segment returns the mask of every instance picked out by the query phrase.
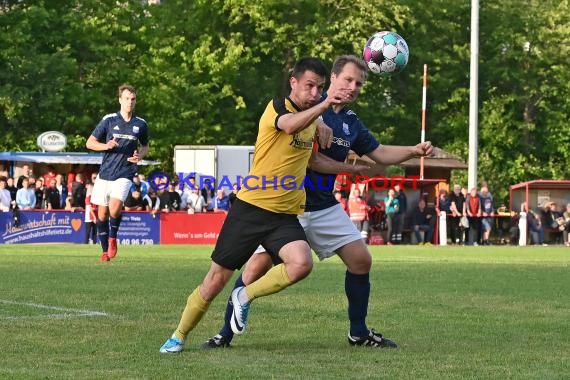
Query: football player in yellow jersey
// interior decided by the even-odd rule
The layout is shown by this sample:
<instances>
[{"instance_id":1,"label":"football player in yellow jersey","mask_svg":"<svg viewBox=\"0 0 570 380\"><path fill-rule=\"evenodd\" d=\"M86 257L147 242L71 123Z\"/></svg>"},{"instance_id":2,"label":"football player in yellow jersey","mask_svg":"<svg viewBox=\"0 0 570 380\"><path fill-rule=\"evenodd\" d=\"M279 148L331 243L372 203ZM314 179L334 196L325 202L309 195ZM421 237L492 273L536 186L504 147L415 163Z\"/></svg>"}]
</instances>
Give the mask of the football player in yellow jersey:
<instances>
[{"instance_id":1,"label":"football player in yellow jersey","mask_svg":"<svg viewBox=\"0 0 570 380\"><path fill-rule=\"evenodd\" d=\"M260 120L253 166L225 220L212 256L211 266L202 283L189 296L178 326L171 337L160 348L160 353L173 353L182 351L188 333L197 325L213 300L223 289L235 270L241 268L261 243L270 255L281 260L282 264L276 265L257 281L232 293L234 308L232 328L237 335L245 330L250 303L256 298L276 293L303 279L311 272L313 264L310 248L297 216L303 213L305 194L302 184L312 151L312 143L316 129L315 120L331 106L344 102L349 96L347 89L330 90L326 99L320 101L327 75L326 66L319 59L310 57L299 60L294 66L289 82L291 89L289 97L271 100Z\"/></svg>"}]
</instances>

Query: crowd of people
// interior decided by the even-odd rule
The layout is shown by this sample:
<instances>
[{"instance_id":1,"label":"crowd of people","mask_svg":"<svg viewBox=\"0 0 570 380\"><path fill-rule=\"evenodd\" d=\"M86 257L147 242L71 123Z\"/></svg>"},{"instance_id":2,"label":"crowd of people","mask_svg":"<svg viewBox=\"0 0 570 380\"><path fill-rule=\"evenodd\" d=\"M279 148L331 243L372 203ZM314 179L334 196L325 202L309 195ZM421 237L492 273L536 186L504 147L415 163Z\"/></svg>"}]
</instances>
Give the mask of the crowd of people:
<instances>
[{"instance_id":1,"label":"crowd of people","mask_svg":"<svg viewBox=\"0 0 570 380\"><path fill-rule=\"evenodd\" d=\"M376 232L383 236L382 241L389 245L406 243L431 245L435 238L436 224L441 210L446 213L446 229L449 244L464 245L492 245L491 240L496 244L519 244L519 222L520 212L507 211L505 205L497 207L487 184L483 183L480 188L474 188L469 191L460 185L454 185L452 192L442 188L430 204L426 193L414 200L415 206L409 210L406 194L398 184L378 196L374 191L364 196L361 188L355 188L346 194L342 191L335 191L335 197L360 231L362 237L365 241ZM570 203L565 206L565 211L560 210L556 202L551 201L534 209L528 209L524 203L519 210L527 214L527 235L530 244L545 245L549 243L570 245Z\"/></svg>"}]
</instances>

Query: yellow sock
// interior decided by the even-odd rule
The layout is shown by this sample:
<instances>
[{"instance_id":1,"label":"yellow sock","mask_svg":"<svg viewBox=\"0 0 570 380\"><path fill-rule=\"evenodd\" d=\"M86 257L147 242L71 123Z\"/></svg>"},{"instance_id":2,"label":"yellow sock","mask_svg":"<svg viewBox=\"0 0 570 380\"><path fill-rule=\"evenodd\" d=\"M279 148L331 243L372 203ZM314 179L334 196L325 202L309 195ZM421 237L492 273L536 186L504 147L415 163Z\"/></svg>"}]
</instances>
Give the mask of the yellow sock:
<instances>
[{"instance_id":1,"label":"yellow sock","mask_svg":"<svg viewBox=\"0 0 570 380\"><path fill-rule=\"evenodd\" d=\"M198 286L187 299L187 304L182 314L182 316L178 326L174 334L175 336L184 341L187 335L199 322L207 310L211 302L204 300L200 294L200 286Z\"/></svg>"},{"instance_id":2,"label":"yellow sock","mask_svg":"<svg viewBox=\"0 0 570 380\"><path fill-rule=\"evenodd\" d=\"M246 293L250 301L254 299L276 293L293 284L292 283L289 278L284 264L280 264L270 269L265 275L245 288Z\"/></svg>"}]
</instances>

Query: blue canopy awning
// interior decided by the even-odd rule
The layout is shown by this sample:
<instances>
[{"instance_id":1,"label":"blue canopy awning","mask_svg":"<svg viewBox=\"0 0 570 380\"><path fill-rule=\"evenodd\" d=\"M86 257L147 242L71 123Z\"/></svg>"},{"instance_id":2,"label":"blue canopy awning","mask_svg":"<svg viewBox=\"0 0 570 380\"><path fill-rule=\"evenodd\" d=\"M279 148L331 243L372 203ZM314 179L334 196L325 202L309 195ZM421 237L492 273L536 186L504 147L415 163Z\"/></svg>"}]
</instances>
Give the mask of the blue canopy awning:
<instances>
[{"instance_id":1,"label":"blue canopy awning","mask_svg":"<svg viewBox=\"0 0 570 380\"><path fill-rule=\"evenodd\" d=\"M88 164L101 165L103 154L101 153L64 152L0 152L0 161L37 163L54 164ZM155 165L159 164L159 161L142 160L138 165Z\"/></svg>"}]
</instances>

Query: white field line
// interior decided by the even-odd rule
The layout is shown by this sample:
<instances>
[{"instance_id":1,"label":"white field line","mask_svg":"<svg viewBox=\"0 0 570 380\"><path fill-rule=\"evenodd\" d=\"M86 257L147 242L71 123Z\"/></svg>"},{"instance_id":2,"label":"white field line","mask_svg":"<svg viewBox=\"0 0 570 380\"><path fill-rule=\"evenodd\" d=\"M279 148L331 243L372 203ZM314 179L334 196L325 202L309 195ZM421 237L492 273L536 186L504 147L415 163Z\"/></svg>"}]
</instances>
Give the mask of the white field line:
<instances>
[{"instance_id":1,"label":"white field line","mask_svg":"<svg viewBox=\"0 0 570 380\"><path fill-rule=\"evenodd\" d=\"M79 317L109 317L110 314L103 312L86 310L67 308L33 303L19 302L0 299L0 303L12 305L26 306L38 309L43 309L63 312L63 313L34 316L14 316L0 317L0 319L9 320L41 319L61 319Z\"/></svg>"}]
</instances>

